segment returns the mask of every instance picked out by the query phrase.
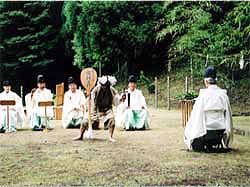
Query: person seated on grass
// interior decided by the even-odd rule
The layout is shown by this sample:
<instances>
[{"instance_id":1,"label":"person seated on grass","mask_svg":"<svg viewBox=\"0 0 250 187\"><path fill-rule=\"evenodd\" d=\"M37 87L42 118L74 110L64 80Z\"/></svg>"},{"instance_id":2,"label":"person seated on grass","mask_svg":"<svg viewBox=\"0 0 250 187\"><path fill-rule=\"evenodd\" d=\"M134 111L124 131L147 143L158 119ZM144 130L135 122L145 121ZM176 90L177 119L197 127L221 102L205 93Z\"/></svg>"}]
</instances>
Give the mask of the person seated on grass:
<instances>
[{"instance_id":1,"label":"person seated on grass","mask_svg":"<svg viewBox=\"0 0 250 187\"><path fill-rule=\"evenodd\" d=\"M127 130L144 130L149 128L148 121L148 113L145 98L142 93L141 90L136 89L136 77L132 75L131 75L128 80L129 84L128 86L128 90L123 93L121 97L121 102L117 108L117 114L116 116L118 125L124 127L126 131Z\"/></svg>"},{"instance_id":2,"label":"person seated on grass","mask_svg":"<svg viewBox=\"0 0 250 187\"><path fill-rule=\"evenodd\" d=\"M21 98L15 93L16 92L11 91L11 84L9 80L5 80L4 82L3 80L3 87L4 91L1 93L0 94L0 101L4 101L9 100L15 101L15 105L9 106L9 119L7 119L7 106L1 105L0 106L0 133L4 133L6 131L15 132L18 124L24 125L26 118L25 116ZM9 124L7 124L7 120L9 120Z\"/></svg>"},{"instance_id":3,"label":"person seated on grass","mask_svg":"<svg viewBox=\"0 0 250 187\"><path fill-rule=\"evenodd\" d=\"M85 100L86 100L84 95L81 91L77 89L77 85L75 80L73 77L69 77L68 80L68 84L69 90L65 93L64 98L63 108L62 119L62 124L63 128L80 128L81 123L83 119L84 113L84 108Z\"/></svg>"},{"instance_id":4,"label":"person seated on grass","mask_svg":"<svg viewBox=\"0 0 250 187\"><path fill-rule=\"evenodd\" d=\"M208 67L205 72L204 83L207 89L201 89L198 97L196 100L190 117L185 128L184 141L189 149L193 149L195 151L208 152L212 152L229 151L229 145L232 140L232 130L233 126L232 119L231 110L228 96L227 95L226 90L219 88L216 84L217 80L216 75L216 70L212 67Z\"/></svg>"},{"instance_id":5,"label":"person seated on grass","mask_svg":"<svg viewBox=\"0 0 250 187\"><path fill-rule=\"evenodd\" d=\"M47 107L47 118L45 115L45 108L41 106L39 106L39 102L42 102L53 101L53 96L50 90L46 88L46 84L45 79L43 75L38 75L37 80L37 87L38 87L34 93L32 99L31 117L31 121L30 126L32 130L37 131L43 130L45 127L47 123L47 128L51 128L51 121L50 121L54 116L53 107Z\"/></svg>"}]
</instances>

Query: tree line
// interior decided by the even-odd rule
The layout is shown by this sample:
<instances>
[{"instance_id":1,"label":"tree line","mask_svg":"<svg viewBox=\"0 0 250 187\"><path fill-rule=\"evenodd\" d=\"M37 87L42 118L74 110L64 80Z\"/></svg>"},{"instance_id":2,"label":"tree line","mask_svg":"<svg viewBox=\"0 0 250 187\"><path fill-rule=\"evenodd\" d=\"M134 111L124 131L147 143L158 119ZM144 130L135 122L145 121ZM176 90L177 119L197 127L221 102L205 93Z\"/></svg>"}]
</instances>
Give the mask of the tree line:
<instances>
[{"instance_id":1,"label":"tree line","mask_svg":"<svg viewBox=\"0 0 250 187\"><path fill-rule=\"evenodd\" d=\"M115 75L122 79L131 73L137 74L142 70L149 76L167 72L171 73L179 68L192 67L194 76L201 76L205 65L215 65L220 71L220 76L224 76L230 79L242 79L249 78L250 44L250 2L130 2L119 1L109 2L46 2L0 2L0 79L9 78L23 81L25 85L29 87L30 81L35 81L34 77L39 73L45 73L52 82L63 81L67 75L74 71L76 76L82 68L91 66L97 69L101 69L103 74L107 73ZM239 63L242 58L244 63L241 70Z\"/></svg>"}]
</instances>

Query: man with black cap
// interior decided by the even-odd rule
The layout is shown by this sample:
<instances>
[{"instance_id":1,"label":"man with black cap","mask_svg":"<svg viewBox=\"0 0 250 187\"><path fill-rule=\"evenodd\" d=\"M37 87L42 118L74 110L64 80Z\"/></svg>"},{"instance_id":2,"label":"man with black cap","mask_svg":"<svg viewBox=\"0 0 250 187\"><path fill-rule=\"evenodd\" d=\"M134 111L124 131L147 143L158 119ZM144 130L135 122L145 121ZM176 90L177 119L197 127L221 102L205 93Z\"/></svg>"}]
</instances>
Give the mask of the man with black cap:
<instances>
[{"instance_id":1,"label":"man with black cap","mask_svg":"<svg viewBox=\"0 0 250 187\"><path fill-rule=\"evenodd\" d=\"M149 128L148 121L148 113L145 98L142 93L142 91L137 89L136 86L136 81L137 81L135 76L131 75L128 80L129 84L128 86L128 90L126 91L125 98L123 94L121 98L121 103L118 107L117 120L117 122L119 126L123 126L127 130L144 130ZM122 114L119 114L119 109L125 108L125 110L123 110Z\"/></svg>"},{"instance_id":2,"label":"man with black cap","mask_svg":"<svg viewBox=\"0 0 250 187\"><path fill-rule=\"evenodd\" d=\"M73 77L69 77L68 80L68 84L69 90L65 93L64 98L63 110L62 117L62 122L63 128L74 128L78 127L79 128L81 123L83 119L84 113L84 105L86 101L84 94L79 90L77 89L77 85L75 80Z\"/></svg>"},{"instance_id":3,"label":"man with black cap","mask_svg":"<svg viewBox=\"0 0 250 187\"><path fill-rule=\"evenodd\" d=\"M217 79L216 74L216 70L212 67L208 67L205 72L204 83L207 89L201 89L198 97L195 102L191 115L187 123L185 130L184 141L188 148L197 151L211 152L223 150L228 150L230 149L225 149L222 147L228 148L229 144L232 140L232 130L233 126L232 121L231 109L228 96L227 95L226 90L220 88L216 85Z\"/></svg>"},{"instance_id":4,"label":"man with black cap","mask_svg":"<svg viewBox=\"0 0 250 187\"><path fill-rule=\"evenodd\" d=\"M50 119L52 119L54 115L53 108L51 107L47 107L47 117L46 119L44 107L39 107L38 104L40 102L53 101L53 96L50 90L46 88L46 83L45 79L43 75L38 75L37 80L37 87L38 87L34 93L32 99L32 103L31 116L32 114L30 126L33 130L38 131L44 129L46 125L47 124L49 129L51 127L50 124ZM46 122L45 120L47 120L47 123Z\"/></svg>"},{"instance_id":5,"label":"man with black cap","mask_svg":"<svg viewBox=\"0 0 250 187\"><path fill-rule=\"evenodd\" d=\"M6 121L7 115L7 111L6 106L4 106L0 105L0 132L10 131L15 132L18 124L24 125L25 119L26 121L25 116L21 98L15 93L11 91L11 84L9 80L5 80L4 82L3 80L3 86L4 90L1 94L0 92L0 101L9 100L15 101L15 105L11 106L9 106L9 129L7 129L7 119Z\"/></svg>"}]
</instances>

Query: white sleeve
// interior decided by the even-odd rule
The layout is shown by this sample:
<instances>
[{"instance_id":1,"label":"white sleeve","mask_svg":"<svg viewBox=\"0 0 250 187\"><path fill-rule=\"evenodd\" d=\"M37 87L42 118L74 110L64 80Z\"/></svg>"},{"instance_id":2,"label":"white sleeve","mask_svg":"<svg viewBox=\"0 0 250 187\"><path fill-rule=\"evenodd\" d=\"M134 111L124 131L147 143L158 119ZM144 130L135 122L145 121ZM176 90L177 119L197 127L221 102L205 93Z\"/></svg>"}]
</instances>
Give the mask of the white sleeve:
<instances>
[{"instance_id":1,"label":"white sleeve","mask_svg":"<svg viewBox=\"0 0 250 187\"><path fill-rule=\"evenodd\" d=\"M74 107L70 104L70 101L69 94L66 92L64 96L63 111L63 116L65 116L72 110L73 110Z\"/></svg>"},{"instance_id":2,"label":"white sleeve","mask_svg":"<svg viewBox=\"0 0 250 187\"><path fill-rule=\"evenodd\" d=\"M206 134L207 133L205 124L204 119L204 109L203 111L204 105L204 97L202 93L200 91L200 93L194 104L190 117L186 125L184 135L184 141L188 147L190 149L191 149L191 145L194 139L202 136Z\"/></svg>"},{"instance_id":3,"label":"white sleeve","mask_svg":"<svg viewBox=\"0 0 250 187\"><path fill-rule=\"evenodd\" d=\"M232 144L233 136L233 126L232 115L231 108L228 96L226 94L225 98L226 102L225 120L226 132L227 137L226 139L228 140L224 140L225 145L228 147L231 142Z\"/></svg>"},{"instance_id":4,"label":"white sleeve","mask_svg":"<svg viewBox=\"0 0 250 187\"><path fill-rule=\"evenodd\" d=\"M145 97L143 95L141 91L140 92L140 100L141 106L145 108L146 109L147 108L146 103Z\"/></svg>"}]
</instances>

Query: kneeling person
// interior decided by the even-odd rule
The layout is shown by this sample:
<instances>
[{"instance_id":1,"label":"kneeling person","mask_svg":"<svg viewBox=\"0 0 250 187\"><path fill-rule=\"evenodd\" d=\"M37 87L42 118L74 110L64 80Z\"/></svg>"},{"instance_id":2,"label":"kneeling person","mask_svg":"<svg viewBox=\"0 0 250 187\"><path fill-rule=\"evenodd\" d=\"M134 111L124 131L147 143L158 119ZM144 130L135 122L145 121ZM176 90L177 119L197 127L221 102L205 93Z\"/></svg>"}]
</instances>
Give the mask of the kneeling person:
<instances>
[{"instance_id":1,"label":"kneeling person","mask_svg":"<svg viewBox=\"0 0 250 187\"><path fill-rule=\"evenodd\" d=\"M233 128L231 110L228 95L227 97L226 90L219 88L216 84L216 71L213 67L208 67L205 72L205 76L204 81L206 89L201 89L198 97L194 105L190 118L187 123L185 130L185 134L184 141L189 149L193 149L195 151L215 152L223 150L223 144L227 149L231 140L232 142L232 126Z\"/></svg>"},{"instance_id":2,"label":"kneeling person","mask_svg":"<svg viewBox=\"0 0 250 187\"><path fill-rule=\"evenodd\" d=\"M69 77L68 80L68 84L69 90L65 93L64 98L63 110L62 117L62 122L63 128L79 128L82 122L84 114L84 104L86 99L85 98L84 94L79 90L77 90L77 86L76 82L73 77Z\"/></svg>"},{"instance_id":3,"label":"kneeling person","mask_svg":"<svg viewBox=\"0 0 250 187\"><path fill-rule=\"evenodd\" d=\"M18 124L21 123L19 124L23 125L25 121L25 116L21 98L15 93L11 91L11 84L9 80L5 80L4 82L3 80L3 86L4 90L1 94L0 92L0 101L4 101L9 100L15 101L15 105L9 106L9 116L7 116L7 111L6 106L4 106L0 105L0 133L4 133L7 129L7 131L15 132ZM9 120L9 124L7 124L7 120ZM9 119L6 118L10 117L9 118Z\"/></svg>"},{"instance_id":4,"label":"kneeling person","mask_svg":"<svg viewBox=\"0 0 250 187\"><path fill-rule=\"evenodd\" d=\"M53 100L53 96L51 92L51 90L47 89L46 86L45 79L43 75L38 75L37 80L37 85L38 87L34 93L32 99L31 120L30 127L34 130L41 130L45 128L47 123L47 127L50 128L51 128L50 120L54 117L53 107L47 107L47 116L45 115L45 111L44 107L39 106L39 102L44 102L51 101Z\"/></svg>"},{"instance_id":5,"label":"kneeling person","mask_svg":"<svg viewBox=\"0 0 250 187\"><path fill-rule=\"evenodd\" d=\"M128 89L126 95L122 97L120 105L118 106L117 117L117 121L120 126L125 126L123 127L127 130L144 130L149 128L148 121L148 113L145 98L142 93L141 90L136 89L136 79L134 75L130 76L128 82L129 82Z\"/></svg>"}]
</instances>

